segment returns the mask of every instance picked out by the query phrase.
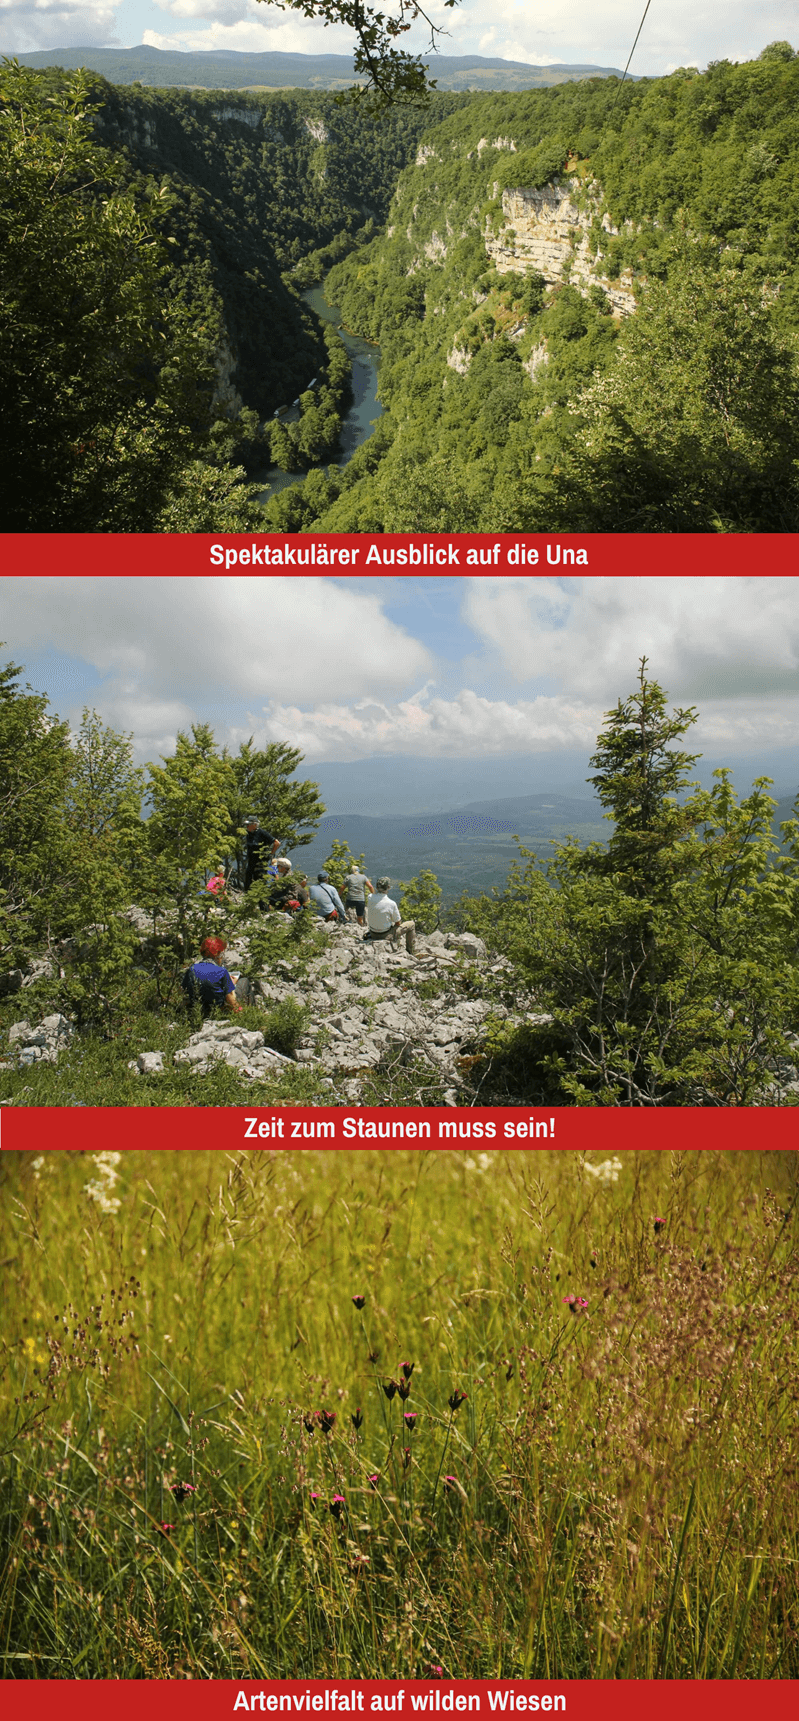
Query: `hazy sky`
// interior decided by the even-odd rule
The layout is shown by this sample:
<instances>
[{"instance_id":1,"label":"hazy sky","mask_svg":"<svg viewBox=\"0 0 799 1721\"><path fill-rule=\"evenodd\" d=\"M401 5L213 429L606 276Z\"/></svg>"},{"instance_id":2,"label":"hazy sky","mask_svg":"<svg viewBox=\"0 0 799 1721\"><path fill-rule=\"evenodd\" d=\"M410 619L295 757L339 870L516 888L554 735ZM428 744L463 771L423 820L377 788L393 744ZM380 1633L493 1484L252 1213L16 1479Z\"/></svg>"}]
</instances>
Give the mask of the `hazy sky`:
<instances>
[{"instance_id":1,"label":"hazy sky","mask_svg":"<svg viewBox=\"0 0 799 1721\"><path fill-rule=\"evenodd\" d=\"M143 42L160 48L221 49L351 53L354 38L341 26L326 29L296 14L249 0L118 0L0 0L0 50L5 53L78 45L135 45ZM441 38L441 52L456 55L471 53L535 63L560 62L625 66L643 13L645 0L586 0L571 9L556 0L464 0L457 10L446 10L442 0L429 0L428 16L450 34ZM631 71L658 76L686 63L703 67L713 58L750 59L772 40L787 39L799 46L799 0L689 0L652 0ZM424 51L428 37L420 27L403 40L415 50Z\"/></svg>"},{"instance_id":2,"label":"hazy sky","mask_svg":"<svg viewBox=\"0 0 799 1721\"><path fill-rule=\"evenodd\" d=\"M744 757L756 775L764 760L778 753L788 787L799 775L799 585L795 578L517 578L507 576L470 579L160 578L7 578L3 583L0 635L34 687L47 692L57 714L77 722L86 703L117 729L134 732L139 760L172 750L177 731L198 720L211 722L220 742L284 740L300 747L308 762L358 760L386 754L440 760L525 758L543 761L590 752L606 711L633 689L642 653L674 704L698 706L701 714L690 745L721 763Z\"/></svg>"}]
</instances>

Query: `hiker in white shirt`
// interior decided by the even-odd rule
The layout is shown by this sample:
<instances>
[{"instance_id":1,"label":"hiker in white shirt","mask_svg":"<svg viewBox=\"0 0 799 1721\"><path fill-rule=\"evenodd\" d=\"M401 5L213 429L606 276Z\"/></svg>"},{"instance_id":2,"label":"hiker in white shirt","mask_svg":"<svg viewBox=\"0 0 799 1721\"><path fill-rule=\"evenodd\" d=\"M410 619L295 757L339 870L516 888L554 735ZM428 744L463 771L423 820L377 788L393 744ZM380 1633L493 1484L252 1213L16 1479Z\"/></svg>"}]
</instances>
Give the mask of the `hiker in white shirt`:
<instances>
[{"instance_id":1,"label":"hiker in white shirt","mask_svg":"<svg viewBox=\"0 0 799 1721\"><path fill-rule=\"evenodd\" d=\"M406 950L411 954L415 943L415 923L411 921L403 921L397 903L387 895L391 881L386 877L377 878L376 892L369 898L366 909L368 928L364 941L382 941L390 937L395 948L398 946L401 935L405 935Z\"/></svg>"}]
</instances>

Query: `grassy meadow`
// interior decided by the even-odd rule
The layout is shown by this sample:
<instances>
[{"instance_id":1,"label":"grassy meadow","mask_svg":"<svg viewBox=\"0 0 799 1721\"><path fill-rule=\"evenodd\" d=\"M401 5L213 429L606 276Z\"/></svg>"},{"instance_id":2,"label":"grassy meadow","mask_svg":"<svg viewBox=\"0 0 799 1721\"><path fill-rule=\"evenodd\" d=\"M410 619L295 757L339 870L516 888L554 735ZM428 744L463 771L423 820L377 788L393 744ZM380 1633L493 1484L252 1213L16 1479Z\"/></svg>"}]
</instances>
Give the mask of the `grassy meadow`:
<instances>
[{"instance_id":1,"label":"grassy meadow","mask_svg":"<svg viewBox=\"0 0 799 1721\"><path fill-rule=\"evenodd\" d=\"M1 1159L4 1293L1 1639L5 1678L517 1678L797 1678L799 1572L797 1154L749 1152L623 1152L613 1159L573 1152L198 1152L4 1154Z\"/></svg>"}]
</instances>

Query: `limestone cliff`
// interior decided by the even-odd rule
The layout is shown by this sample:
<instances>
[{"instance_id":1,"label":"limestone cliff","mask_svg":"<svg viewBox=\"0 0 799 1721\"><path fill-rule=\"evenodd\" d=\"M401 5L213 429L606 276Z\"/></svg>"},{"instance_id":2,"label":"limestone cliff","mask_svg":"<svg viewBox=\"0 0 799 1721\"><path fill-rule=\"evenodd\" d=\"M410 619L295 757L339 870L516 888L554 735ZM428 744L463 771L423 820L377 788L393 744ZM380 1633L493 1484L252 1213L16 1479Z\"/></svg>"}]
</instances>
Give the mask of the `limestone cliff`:
<instances>
[{"instance_id":1,"label":"limestone cliff","mask_svg":"<svg viewBox=\"0 0 799 1721\"><path fill-rule=\"evenodd\" d=\"M519 187L505 190L502 195L503 224L496 232L487 220L485 240L487 253L499 272L538 272L548 284L561 284L566 279L583 294L592 286L602 287L615 312L629 316L637 307L631 271L625 270L617 280L609 277L602 268L602 250L592 255L590 239L595 220L598 216L602 230L610 235L618 233L607 214L598 215L601 206L598 188L594 188L589 204L582 208L572 199L580 181L574 177L566 181L553 181L539 189Z\"/></svg>"}]
</instances>

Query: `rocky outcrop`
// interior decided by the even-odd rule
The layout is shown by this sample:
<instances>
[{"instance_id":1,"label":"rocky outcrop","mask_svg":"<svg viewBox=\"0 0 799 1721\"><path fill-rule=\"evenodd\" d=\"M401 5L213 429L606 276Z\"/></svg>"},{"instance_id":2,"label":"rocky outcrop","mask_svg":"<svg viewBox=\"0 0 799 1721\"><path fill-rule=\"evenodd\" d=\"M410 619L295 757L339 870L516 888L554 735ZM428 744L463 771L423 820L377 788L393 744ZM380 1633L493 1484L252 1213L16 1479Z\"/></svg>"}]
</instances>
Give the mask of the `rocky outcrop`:
<instances>
[{"instance_id":1,"label":"rocky outcrop","mask_svg":"<svg viewBox=\"0 0 799 1721\"><path fill-rule=\"evenodd\" d=\"M175 1052L173 1062L176 1066L189 1065L195 1074L206 1074L220 1062L251 1078L278 1073L293 1061L265 1045L263 1032L243 1029L223 1021L209 1019L198 1032L192 1035L185 1047ZM144 1058L155 1056L159 1054L144 1054ZM141 1066L141 1058L136 1062Z\"/></svg>"},{"instance_id":2,"label":"rocky outcrop","mask_svg":"<svg viewBox=\"0 0 799 1721\"><path fill-rule=\"evenodd\" d=\"M228 106L212 111L212 118L218 121L231 121L254 128L258 127L263 116L261 110L240 106Z\"/></svg>"},{"instance_id":3,"label":"rocky outcrop","mask_svg":"<svg viewBox=\"0 0 799 1721\"><path fill-rule=\"evenodd\" d=\"M233 976L248 975L240 996L266 1012L290 1001L306 1009L306 1024L292 1059L268 1044L268 1028L243 1027L235 1016L213 1016L186 1036L185 1043L171 1054L155 1047L141 1050L126 1066L136 1076L158 1078L172 1066L204 1077L222 1063L247 1080L279 1077L295 1064L312 1066L324 1086L348 1103L359 1103L361 1078L376 1066L424 1064L443 1090L455 1095L468 1066L460 1063L475 1050L488 1015L529 1021L532 1001L516 993L513 1011L500 1000L510 974L505 959L490 954L481 938L469 932L417 934L414 955L388 942L364 942L362 930L353 924L329 927L319 922L319 942L310 960L299 965L285 958L258 972L251 965L246 937L232 938L224 959ZM8 1055L0 1067L12 1069L42 1061L56 1063L61 1052L72 1044L77 1031L64 1015L51 1015L35 1026L26 1020L15 1023L8 1033ZM143 936L148 916L131 909L129 917Z\"/></svg>"},{"instance_id":4,"label":"rocky outcrop","mask_svg":"<svg viewBox=\"0 0 799 1721\"><path fill-rule=\"evenodd\" d=\"M517 146L514 139L507 137L498 137L491 141L483 136L478 142L476 149L477 157L481 157L484 150L489 147L500 150L507 150L513 153L517 153ZM471 160L475 152L470 150L467 154L467 160Z\"/></svg>"},{"instance_id":5,"label":"rocky outcrop","mask_svg":"<svg viewBox=\"0 0 799 1721\"><path fill-rule=\"evenodd\" d=\"M28 1066L38 1062L57 1063L61 1052L69 1046L76 1032L74 1027L64 1015L57 1013L46 1017L35 1027L25 1019L11 1025L8 1034L9 1047L13 1055L0 1064L0 1068L12 1069L18 1066Z\"/></svg>"},{"instance_id":6,"label":"rocky outcrop","mask_svg":"<svg viewBox=\"0 0 799 1721\"><path fill-rule=\"evenodd\" d=\"M533 380L539 369L548 362L548 349L545 341L542 341L532 348L522 367Z\"/></svg>"},{"instance_id":7,"label":"rocky outcrop","mask_svg":"<svg viewBox=\"0 0 799 1721\"><path fill-rule=\"evenodd\" d=\"M468 373L471 363L471 354L456 342L452 349L447 355L447 366L456 371L459 375L464 376Z\"/></svg>"},{"instance_id":8,"label":"rocky outcrop","mask_svg":"<svg viewBox=\"0 0 799 1721\"><path fill-rule=\"evenodd\" d=\"M237 359L225 341L215 355L216 378L213 396L213 406L222 410L226 416L233 418L242 410L243 400L233 381L237 366Z\"/></svg>"},{"instance_id":9,"label":"rocky outcrop","mask_svg":"<svg viewBox=\"0 0 799 1721\"><path fill-rule=\"evenodd\" d=\"M338 1084L346 1077L345 1097L352 1100L359 1096L358 1075L389 1059L408 1064L419 1057L456 1087L461 1079L457 1062L489 1014L509 1014L490 994L506 966L503 959L489 957L484 942L472 934L434 933L428 936L417 934L415 955L394 949L389 942L364 942L361 931L350 924L328 931L328 949L301 984L278 973L260 978L260 990L267 1007L291 997L309 1008L310 1020L295 1057L299 1063L317 1063ZM467 964L477 964L489 995L463 998L459 983ZM426 997L431 981L438 983L435 997Z\"/></svg>"},{"instance_id":10,"label":"rocky outcrop","mask_svg":"<svg viewBox=\"0 0 799 1721\"><path fill-rule=\"evenodd\" d=\"M612 279L602 270L602 253L590 254L589 234L599 206L578 207L572 196L581 183L575 178L565 183L554 181L539 189L522 187L505 190L502 196L503 224L495 234L488 221L485 236L486 249L498 272L538 273L550 284L561 284L568 277L569 283L585 294L592 285L602 287L615 312L629 316L636 308L632 271L626 269L618 279ZM609 234L618 233L605 213L601 218L602 228Z\"/></svg>"},{"instance_id":11,"label":"rocky outcrop","mask_svg":"<svg viewBox=\"0 0 799 1721\"><path fill-rule=\"evenodd\" d=\"M438 232L434 229L429 240L425 244L423 248L425 259L435 263L444 259L447 254L447 243Z\"/></svg>"}]
</instances>

